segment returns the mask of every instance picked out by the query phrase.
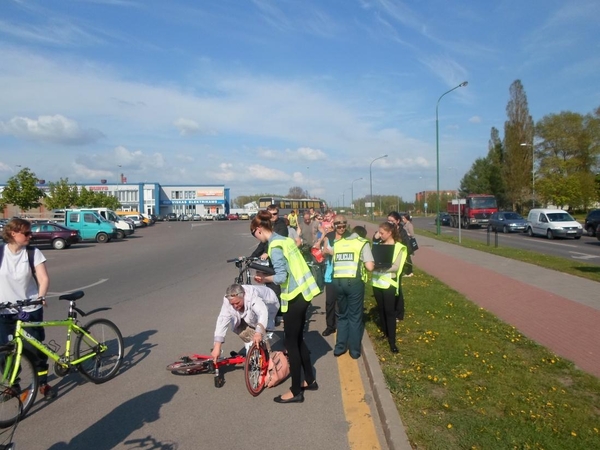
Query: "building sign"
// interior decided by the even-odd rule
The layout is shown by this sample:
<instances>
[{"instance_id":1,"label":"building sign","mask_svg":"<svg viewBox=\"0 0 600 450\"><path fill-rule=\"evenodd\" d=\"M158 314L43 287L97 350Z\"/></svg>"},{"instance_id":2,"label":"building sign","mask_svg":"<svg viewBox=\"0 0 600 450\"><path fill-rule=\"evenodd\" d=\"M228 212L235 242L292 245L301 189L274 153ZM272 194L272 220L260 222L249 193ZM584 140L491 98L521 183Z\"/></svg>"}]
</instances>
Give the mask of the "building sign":
<instances>
[{"instance_id":1,"label":"building sign","mask_svg":"<svg viewBox=\"0 0 600 450\"><path fill-rule=\"evenodd\" d=\"M107 186L90 186L88 189L91 191L108 191L109 189L109 187Z\"/></svg>"},{"instance_id":2,"label":"building sign","mask_svg":"<svg viewBox=\"0 0 600 450\"><path fill-rule=\"evenodd\" d=\"M161 200L160 203L162 205L196 205L201 204L205 205L210 204L224 204L224 200L214 200L204 199L202 200Z\"/></svg>"},{"instance_id":3,"label":"building sign","mask_svg":"<svg viewBox=\"0 0 600 450\"><path fill-rule=\"evenodd\" d=\"M198 189L196 192L196 196L197 198L204 197L222 197L224 196L223 189L221 188L209 188L205 187L207 188Z\"/></svg>"}]
</instances>

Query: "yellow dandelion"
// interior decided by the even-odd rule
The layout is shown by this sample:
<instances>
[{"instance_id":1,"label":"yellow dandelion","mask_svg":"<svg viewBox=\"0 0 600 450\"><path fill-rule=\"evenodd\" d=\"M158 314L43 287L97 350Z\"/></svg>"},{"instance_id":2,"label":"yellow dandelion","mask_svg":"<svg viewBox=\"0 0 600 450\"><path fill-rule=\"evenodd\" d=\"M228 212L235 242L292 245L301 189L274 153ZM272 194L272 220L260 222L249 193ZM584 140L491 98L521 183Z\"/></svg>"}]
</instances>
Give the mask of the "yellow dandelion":
<instances>
[{"instance_id":1,"label":"yellow dandelion","mask_svg":"<svg viewBox=\"0 0 600 450\"><path fill-rule=\"evenodd\" d=\"M447 426L448 429L450 429L454 426L450 423L448 423Z\"/></svg>"},{"instance_id":2,"label":"yellow dandelion","mask_svg":"<svg viewBox=\"0 0 600 450\"><path fill-rule=\"evenodd\" d=\"M576 432L572 431L571 434L574 438L575 437L577 436Z\"/></svg>"}]
</instances>

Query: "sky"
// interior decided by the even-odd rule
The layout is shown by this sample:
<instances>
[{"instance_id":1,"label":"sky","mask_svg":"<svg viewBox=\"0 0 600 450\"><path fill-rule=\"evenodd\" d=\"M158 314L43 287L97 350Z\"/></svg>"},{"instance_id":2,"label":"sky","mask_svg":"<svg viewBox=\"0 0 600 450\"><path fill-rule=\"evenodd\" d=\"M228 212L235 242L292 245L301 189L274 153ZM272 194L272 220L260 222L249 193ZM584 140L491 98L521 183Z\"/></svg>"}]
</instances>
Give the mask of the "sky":
<instances>
[{"instance_id":1,"label":"sky","mask_svg":"<svg viewBox=\"0 0 600 450\"><path fill-rule=\"evenodd\" d=\"M588 114L600 106L600 3L596 0L397 1L385 0L0 0L0 184L26 166L47 182L66 178L79 184L98 183L102 178L117 184L121 172L129 183L156 182L163 184L226 185L232 197L264 193L285 194L296 185L338 207L367 195L398 195L413 202L416 192L437 189L438 157L440 190L454 189L476 159L487 156L491 127L497 127L502 138L511 83L521 79L533 120L566 111ZM439 143L436 147L436 107ZM448 92L466 80L468 85Z\"/></svg>"}]
</instances>

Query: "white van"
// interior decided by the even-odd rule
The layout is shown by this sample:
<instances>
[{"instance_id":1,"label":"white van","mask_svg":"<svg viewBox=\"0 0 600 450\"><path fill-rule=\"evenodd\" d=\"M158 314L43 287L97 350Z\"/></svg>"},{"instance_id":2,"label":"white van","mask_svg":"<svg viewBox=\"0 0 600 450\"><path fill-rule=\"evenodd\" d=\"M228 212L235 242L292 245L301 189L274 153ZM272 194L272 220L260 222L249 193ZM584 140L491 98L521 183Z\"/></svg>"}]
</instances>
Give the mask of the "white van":
<instances>
[{"instance_id":1,"label":"white van","mask_svg":"<svg viewBox=\"0 0 600 450\"><path fill-rule=\"evenodd\" d=\"M576 239L580 239L583 233L583 226L578 222L566 211L558 209L532 209L528 215L526 231L530 237L536 235L545 236L549 239L557 237L572 237Z\"/></svg>"},{"instance_id":2,"label":"white van","mask_svg":"<svg viewBox=\"0 0 600 450\"><path fill-rule=\"evenodd\" d=\"M121 239L134 233L134 229L132 225L126 221L112 210L108 208L89 208L90 210L94 210L106 220L113 223L117 229L117 238Z\"/></svg>"}]
</instances>

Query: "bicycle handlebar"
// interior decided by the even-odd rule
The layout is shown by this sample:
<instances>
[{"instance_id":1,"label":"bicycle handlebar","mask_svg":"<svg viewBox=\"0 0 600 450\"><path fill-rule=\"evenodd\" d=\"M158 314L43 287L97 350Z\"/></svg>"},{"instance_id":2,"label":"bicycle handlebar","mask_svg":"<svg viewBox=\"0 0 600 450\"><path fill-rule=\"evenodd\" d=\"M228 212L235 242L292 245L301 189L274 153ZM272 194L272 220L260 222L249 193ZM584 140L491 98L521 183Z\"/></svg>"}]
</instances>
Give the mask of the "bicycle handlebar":
<instances>
[{"instance_id":1,"label":"bicycle handlebar","mask_svg":"<svg viewBox=\"0 0 600 450\"><path fill-rule=\"evenodd\" d=\"M259 260L257 259L261 259L257 257L248 257L242 256L244 257L238 257L233 259L229 259L226 261L227 263L238 262L249 262Z\"/></svg>"}]
</instances>

